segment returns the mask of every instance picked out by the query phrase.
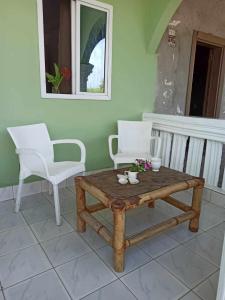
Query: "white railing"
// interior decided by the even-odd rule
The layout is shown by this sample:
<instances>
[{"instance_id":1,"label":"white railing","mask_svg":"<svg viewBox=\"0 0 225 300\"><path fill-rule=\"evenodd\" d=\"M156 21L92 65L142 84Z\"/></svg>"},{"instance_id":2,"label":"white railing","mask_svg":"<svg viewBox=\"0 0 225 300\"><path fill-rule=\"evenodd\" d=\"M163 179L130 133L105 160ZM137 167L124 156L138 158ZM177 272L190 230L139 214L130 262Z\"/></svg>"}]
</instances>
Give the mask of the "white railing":
<instances>
[{"instance_id":1,"label":"white railing","mask_svg":"<svg viewBox=\"0 0 225 300\"><path fill-rule=\"evenodd\" d=\"M162 142L161 156L163 165L170 168L185 172L194 176L203 176L206 181L206 187L212 190L225 194L225 176L224 167L225 163L223 157L223 151L225 143L225 120L188 117L147 113L143 113L143 120L145 121L149 120L153 121L153 135L160 135Z\"/></svg>"}]
</instances>

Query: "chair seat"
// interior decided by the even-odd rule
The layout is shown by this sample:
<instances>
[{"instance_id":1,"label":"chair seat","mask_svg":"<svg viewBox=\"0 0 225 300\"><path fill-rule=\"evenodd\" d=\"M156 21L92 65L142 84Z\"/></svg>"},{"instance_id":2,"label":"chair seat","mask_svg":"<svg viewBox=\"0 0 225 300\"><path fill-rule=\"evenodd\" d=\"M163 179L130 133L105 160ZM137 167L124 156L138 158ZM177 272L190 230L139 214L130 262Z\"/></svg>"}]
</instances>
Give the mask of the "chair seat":
<instances>
[{"instance_id":1,"label":"chair seat","mask_svg":"<svg viewBox=\"0 0 225 300\"><path fill-rule=\"evenodd\" d=\"M49 169L49 175L50 175L49 179L53 184L57 184L66 179L78 173L86 171L85 170L85 164L83 163L71 161L66 161L62 162L55 162L48 165Z\"/></svg>"},{"instance_id":2,"label":"chair seat","mask_svg":"<svg viewBox=\"0 0 225 300\"><path fill-rule=\"evenodd\" d=\"M133 163L137 160L136 159L150 160L151 158L151 157L150 153L118 153L114 155L114 161L119 164L120 163Z\"/></svg>"}]
</instances>

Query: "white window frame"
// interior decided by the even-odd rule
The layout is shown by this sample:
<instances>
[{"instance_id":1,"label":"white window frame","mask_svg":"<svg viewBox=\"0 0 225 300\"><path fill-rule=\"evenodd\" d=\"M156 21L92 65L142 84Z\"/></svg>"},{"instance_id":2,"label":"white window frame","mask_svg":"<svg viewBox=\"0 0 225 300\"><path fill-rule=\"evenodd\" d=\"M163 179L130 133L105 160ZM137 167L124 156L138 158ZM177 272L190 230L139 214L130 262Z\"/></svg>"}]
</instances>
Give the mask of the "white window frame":
<instances>
[{"instance_id":1,"label":"white window frame","mask_svg":"<svg viewBox=\"0 0 225 300\"><path fill-rule=\"evenodd\" d=\"M47 99L57 99L80 100L111 100L111 88L112 66L112 32L113 8L111 5L94 0L71 0L71 51L72 55L71 59L72 79L72 94L55 94L46 92L46 82L44 36L43 9L42 0L37 0L38 22L39 48L40 70L41 97ZM105 93L96 93L80 92L80 9L81 5L89 7L103 11L107 13L106 36L105 61Z\"/></svg>"}]
</instances>

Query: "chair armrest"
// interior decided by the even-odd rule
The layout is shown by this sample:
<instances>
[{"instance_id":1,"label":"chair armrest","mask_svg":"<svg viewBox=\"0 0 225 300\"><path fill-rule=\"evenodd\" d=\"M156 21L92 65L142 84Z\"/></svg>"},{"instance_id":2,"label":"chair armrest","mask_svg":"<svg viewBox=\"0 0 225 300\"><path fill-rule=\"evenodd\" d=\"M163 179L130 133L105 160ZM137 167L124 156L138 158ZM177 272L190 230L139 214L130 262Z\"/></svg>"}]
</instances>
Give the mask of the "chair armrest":
<instances>
[{"instance_id":1,"label":"chair armrest","mask_svg":"<svg viewBox=\"0 0 225 300\"><path fill-rule=\"evenodd\" d=\"M17 147L16 152L19 156L20 157L28 155L32 155L39 159L40 162L46 174L46 177L50 177L49 176L48 166L46 161L44 157L41 153L34 149L30 148L18 148Z\"/></svg>"},{"instance_id":2,"label":"chair armrest","mask_svg":"<svg viewBox=\"0 0 225 300\"><path fill-rule=\"evenodd\" d=\"M112 143L114 139L118 139L118 135L110 135L108 138L109 153L112 160L114 160L114 156L112 148Z\"/></svg>"},{"instance_id":3,"label":"chair armrest","mask_svg":"<svg viewBox=\"0 0 225 300\"><path fill-rule=\"evenodd\" d=\"M161 144L161 138L156 136L152 136L150 140L150 142L154 140L157 141L157 145L156 154L153 156L159 157L160 156Z\"/></svg>"},{"instance_id":4,"label":"chair armrest","mask_svg":"<svg viewBox=\"0 0 225 300\"><path fill-rule=\"evenodd\" d=\"M75 139L64 139L62 140L55 140L51 141L53 145L60 144L75 144L79 146L81 151L81 158L80 162L83 163L87 162L86 161L86 149L84 143L82 141Z\"/></svg>"}]
</instances>

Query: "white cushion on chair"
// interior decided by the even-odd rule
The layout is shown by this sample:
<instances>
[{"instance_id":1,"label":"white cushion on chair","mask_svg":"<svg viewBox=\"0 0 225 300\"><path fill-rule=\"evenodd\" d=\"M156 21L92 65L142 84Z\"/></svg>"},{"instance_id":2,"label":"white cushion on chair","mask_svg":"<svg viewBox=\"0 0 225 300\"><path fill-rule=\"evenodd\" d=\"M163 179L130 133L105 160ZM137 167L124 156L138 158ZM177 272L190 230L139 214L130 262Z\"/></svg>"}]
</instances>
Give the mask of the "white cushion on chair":
<instances>
[{"instance_id":1,"label":"white cushion on chair","mask_svg":"<svg viewBox=\"0 0 225 300\"><path fill-rule=\"evenodd\" d=\"M150 152L150 144L152 128L152 122L130 121L118 121L118 152L121 153L145 153Z\"/></svg>"},{"instance_id":2,"label":"white cushion on chair","mask_svg":"<svg viewBox=\"0 0 225 300\"><path fill-rule=\"evenodd\" d=\"M150 153L118 153L114 155L114 160L117 164L124 163L135 163L136 159L150 160L151 158L151 157Z\"/></svg>"},{"instance_id":3,"label":"white cushion on chair","mask_svg":"<svg viewBox=\"0 0 225 300\"><path fill-rule=\"evenodd\" d=\"M55 162L48 165L50 178L49 176L50 181L54 184L57 184L64 180L66 178L72 177L75 174L86 171L85 170L85 165L84 163L69 161L66 161L62 162Z\"/></svg>"},{"instance_id":4,"label":"white cushion on chair","mask_svg":"<svg viewBox=\"0 0 225 300\"><path fill-rule=\"evenodd\" d=\"M114 163L114 168L117 168L118 164L129 163L134 163L136 159L151 160L152 155L151 154L151 143L153 140L157 141L154 146L154 150L153 155L160 156L161 141L160 137L152 137L151 133L152 131L152 122L148 121L147 122L141 121L118 121L118 135L110 135L108 139L109 151L110 156ZM113 143L112 143L114 139L118 139L118 149L117 154L113 154Z\"/></svg>"},{"instance_id":5,"label":"white cushion on chair","mask_svg":"<svg viewBox=\"0 0 225 300\"><path fill-rule=\"evenodd\" d=\"M8 129L15 144L17 149L24 148L31 148L36 150L42 154L47 162L53 162L54 158L54 152L53 148L47 128L46 124L42 123L40 124L35 124L15 127L9 128Z\"/></svg>"},{"instance_id":6,"label":"white cushion on chair","mask_svg":"<svg viewBox=\"0 0 225 300\"><path fill-rule=\"evenodd\" d=\"M19 186L16 199L16 212L18 212L20 207L22 186L23 184L23 180L31 175L36 175L46 179L53 184L54 200L55 205L56 221L57 225L61 225L58 184L66 179L84 171L85 171L86 150L84 145L80 140L74 139L57 140L51 141L49 135L46 124L42 123L43 124L36 124L7 128L16 146L20 161L20 175ZM81 158L79 162L70 161L58 162L54 162L54 152L53 145L57 144L73 144L79 146L81 153Z\"/></svg>"}]
</instances>

